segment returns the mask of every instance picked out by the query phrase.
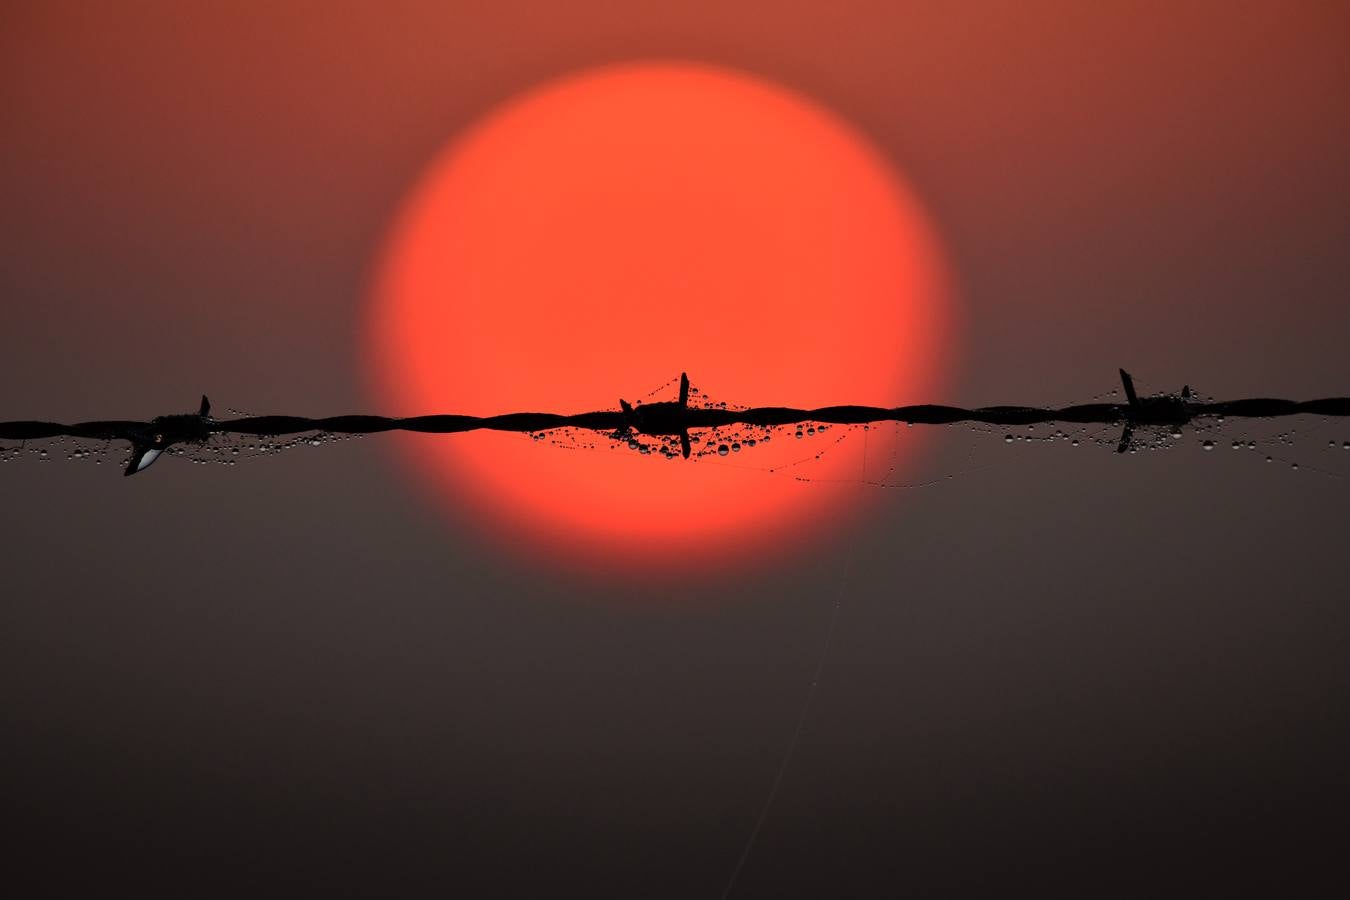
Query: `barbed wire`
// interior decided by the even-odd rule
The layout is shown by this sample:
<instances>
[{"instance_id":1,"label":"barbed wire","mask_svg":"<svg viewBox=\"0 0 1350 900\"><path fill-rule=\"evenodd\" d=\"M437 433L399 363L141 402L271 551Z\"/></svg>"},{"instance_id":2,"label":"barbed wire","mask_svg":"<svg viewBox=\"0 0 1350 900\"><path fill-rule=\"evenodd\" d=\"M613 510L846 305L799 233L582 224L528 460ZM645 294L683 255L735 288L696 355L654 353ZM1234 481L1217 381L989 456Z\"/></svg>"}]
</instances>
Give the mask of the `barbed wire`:
<instances>
[{"instance_id":1,"label":"barbed wire","mask_svg":"<svg viewBox=\"0 0 1350 900\"><path fill-rule=\"evenodd\" d=\"M130 442L136 451L127 475L148 466L136 464L147 454L152 460L172 445L204 442L214 435L245 435L275 437L312 432L357 435L399 431L419 433L448 434L485 430L536 434L557 429L586 429L626 440L632 434L687 437L689 431L742 425L769 428L802 424L857 425L891 422L913 425L946 425L965 423L1006 426L1022 426L1049 423L1118 425L1124 428L1117 448L1121 453L1131 448L1135 428L1166 425L1176 430L1201 418L1273 418L1300 415L1350 417L1350 396L1307 400L1253 398L1222 401L1197 399L1186 387L1180 393L1137 397L1130 374L1120 371L1128 403L1097 402L1058 407L1004 405L967 408L929 403L890 408L862 405L841 405L813 408L779 407L727 408L726 403L703 407L687 405L688 379L682 375L681 401L571 414L548 412L517 412L488 416L441 414L405 417L345 415L318 418L286 415L245 416L226 420L211 418L205 396L198 414L166 415L146 421L104 420L65 424L41 421L0 421L0 440L24 441L63 437Z\"/></svg>"}]
</instances>

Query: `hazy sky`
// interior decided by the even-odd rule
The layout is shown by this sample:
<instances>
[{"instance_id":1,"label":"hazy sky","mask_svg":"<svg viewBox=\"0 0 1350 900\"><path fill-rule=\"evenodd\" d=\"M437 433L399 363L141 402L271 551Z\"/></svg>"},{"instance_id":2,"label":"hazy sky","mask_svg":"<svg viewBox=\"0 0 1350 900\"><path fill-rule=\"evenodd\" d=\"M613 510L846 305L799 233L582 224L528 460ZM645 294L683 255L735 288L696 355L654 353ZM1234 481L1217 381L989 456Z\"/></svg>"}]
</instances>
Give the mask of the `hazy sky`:
<instances>
[{"instance_id":1,"label":"hazy sky","mask_svg":"<svg viewBox=\"0 0 1350 900\"><path fill-rule=\"evenodd\" d=\"M720 895L768 790L811 678L836 597L842 603L831 655L794 759L735 896L1210 893L1236 885L1298 893L1339 866L1347 790L1345 506L1347 463L1350 428L1292 422L1301 432L1273 466L1253 454L1183 449L1130 456L937 433L913 478L957 476L929 489L885 493L870 516L769 570L646 581L629 575L584 582L484 539L472 518L443 510L379 437L224 469L168 461L134 480L93 464L27 462L0 467L6 576L0 583L0 767L9 842L0 859L29 896L127 883L148 895L266 894L686 897ZM8 3L0 14L0 419L138 418L192 408L204 390L223 408L320 415L369 409L359 333L374 256L402 196L443 143L497 103L544 79L598 63L655 57L696 59L756 72L824 103L862 130L909 176L947 246L965 312L951 401L1063 404L1109 390L1122 364L1150 388L1303 398L1349 394L1350 14L1324 3L670 3L573 3ZM969 470L967 453L1008 463Z\"/></svg>"}]
</instances>

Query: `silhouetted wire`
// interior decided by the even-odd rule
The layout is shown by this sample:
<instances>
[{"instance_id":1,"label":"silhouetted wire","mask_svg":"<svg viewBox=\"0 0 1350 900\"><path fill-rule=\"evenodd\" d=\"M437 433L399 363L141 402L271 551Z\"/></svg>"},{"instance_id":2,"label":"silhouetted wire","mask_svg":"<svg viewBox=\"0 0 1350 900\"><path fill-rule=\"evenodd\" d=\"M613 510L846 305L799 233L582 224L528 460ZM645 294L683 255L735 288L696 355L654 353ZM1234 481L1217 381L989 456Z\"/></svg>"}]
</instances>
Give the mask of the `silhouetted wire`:
<instances>
[{"instance_id":1,"label":"silhouetted wire","mask_svg":"<svg viewBox=\"0 0 1350 900\"><path fill-rule=\"evenodd\" d=\"M812 409L764 407L741 410L690 408L684 416L690 430L748 424L766 427L812 423L851 425L884 422L931 425L967 422L1004 425L1071 423L1121 424L1133 418L1144 424L1158 424L1153 419L1134 417L1128 404L1092 403L1060 408L1001 406L966 409L936 404L889 408L862 406L837 406ZM602 432L612 431L627 423L624 414L613 410L572 414L540 413L512 413L483 417L449 414L399 418L368 415L351 415L321 418L275 415L209 421L212 433L276 437L317 431L338 434L369 434L395 431L440 434L487 430L529 433L570 427ZM1350 397L1302 401L1257 398L1207 403L1186 403L1183 423L1202 417L1271 418L1297 415L1350 416ZM0 422L0 440L31 440L65 436L102 440L137 440L156 422L113 420L64 424L41 421Z\"/></svg>"},{"instance_id":2,"label":"silhouetted wire","mask_svg":"<svg viewBox=\"0 0 1350 900\"><path fill-rule=\"evenodd\" d=\"M149 421L108 420L66 424L38 421L0 422L0 440L22 441L67 437L105 441L124 440L133 444L134 456L127 475L139 470L136 460L145 459L144 465L178 445L202 444L216 435L238 435L274 438L312 432L334 435L359 435L395 431L440 434L485 430L540 435L562 429L579 429L626 440L632 448L641 436L666 438L667 447L656 448L669 457L672 436L680 436L684 456L690 456L690 431L712 431L733 426L773 428L814 423L820 431L834 425L852 426L886 422L926 425L970 423L974 426L1031 426L1048 423L1125 427L1116 445L1119 453L1137 449L1136 430L1168 426L1176 437L1184 424L1200 429L1223 418L1272 418L1307 414L1331 417L1350 416L1350 397L1302 401L1262 398L1225 401L1201 400L1187 389L1176 395L1137 396L1131 376L1120 371L1129 403L1094 402L1061 407L990 406L970 409L932 404L888 408L850 405L805 409L786 407L737 408L724 403L705 406L659 403L616 411L600 411L571 414L523 412L484 417L450 414L395 418L367 414L319 418L292 416L248 416L226 420L211 419L205 396L200 414L159 416ZM842 439L824 449L771 470L789 470L819 458ZM653 394L666 388L673 380L653 389ZM710 453L705 440L700 456ZM647 456L651 448L644 445L638 448ZM1100 442L1095 432L1087 439Z\"/></svg>"}]
</instances>

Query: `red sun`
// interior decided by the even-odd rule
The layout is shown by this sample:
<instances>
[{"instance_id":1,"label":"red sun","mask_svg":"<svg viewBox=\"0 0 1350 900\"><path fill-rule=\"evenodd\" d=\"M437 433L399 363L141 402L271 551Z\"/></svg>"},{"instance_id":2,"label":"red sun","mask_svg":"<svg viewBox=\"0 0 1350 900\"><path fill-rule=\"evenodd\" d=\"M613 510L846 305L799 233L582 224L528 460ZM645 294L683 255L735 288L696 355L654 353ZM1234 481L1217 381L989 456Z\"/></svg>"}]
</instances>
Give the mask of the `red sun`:
<instances>
[{"instance_id":1,"label":"red sun","mask_svg":"<svg viewBox=\"0 0 1350 900\"><path fill-rule=\"evenodd\" d=\"M372 379L378 399L405 414L611 410L685 371L708 396L735 404L802 406L927 402L937 395L949 347L952 315L938 243L923 211L903 179L856 129L809 99L752 75L700 64L643 63L600 68L550 82L503 104L451 143L432 163L402 208L379 263L368 333ZM505 432L407 437L401 445L457 518L534 556L583 566L680 569L780 552L855 507L864 449L862 433L836 444L836 432L797 440L790 432L725 459L668 460L598 440L596 449L568 450ZM889 427L866 433L868 476L878 476L910 452Z\"/></svg>"}]
</instances>

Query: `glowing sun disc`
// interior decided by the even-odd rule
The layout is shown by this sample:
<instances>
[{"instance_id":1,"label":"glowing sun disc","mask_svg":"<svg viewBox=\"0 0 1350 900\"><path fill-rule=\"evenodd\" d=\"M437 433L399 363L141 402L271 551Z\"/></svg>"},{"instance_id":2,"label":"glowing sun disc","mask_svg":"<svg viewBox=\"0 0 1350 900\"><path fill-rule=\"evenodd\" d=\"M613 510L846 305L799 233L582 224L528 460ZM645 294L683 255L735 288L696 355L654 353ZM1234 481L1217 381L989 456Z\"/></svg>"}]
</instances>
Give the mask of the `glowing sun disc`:
<instances>
[{"instance_id":1,"label":"glowing sun disc","mask_svg":"<svg viewBox=\"0 0 1350 900\"><path fill-rule=\"evenodd\" d=\"M598 68L552 81L503 104L448 145L432 162L400 211L379 261L367 331L369 372L376 399L404 414L611 410L685 370L711 397L747 405L899 404L932 401L941 386L952 334L952 314L940 249L927 217L903 179L856 129L811 100L755 76L697 63L642 63ZM803 468L763 472L821 451L834 438L795 441L791 434L728 459L666 460L597 442L597 449L570 452L514 434L480 433L399 439L402 449L459 520L538 557L584 566L674 569L756 558L791 547L856 507L864 441L855 435ZM910 453L887 427L868 433L869 476L878 476Z\"/></svg>"}]
</instances>

